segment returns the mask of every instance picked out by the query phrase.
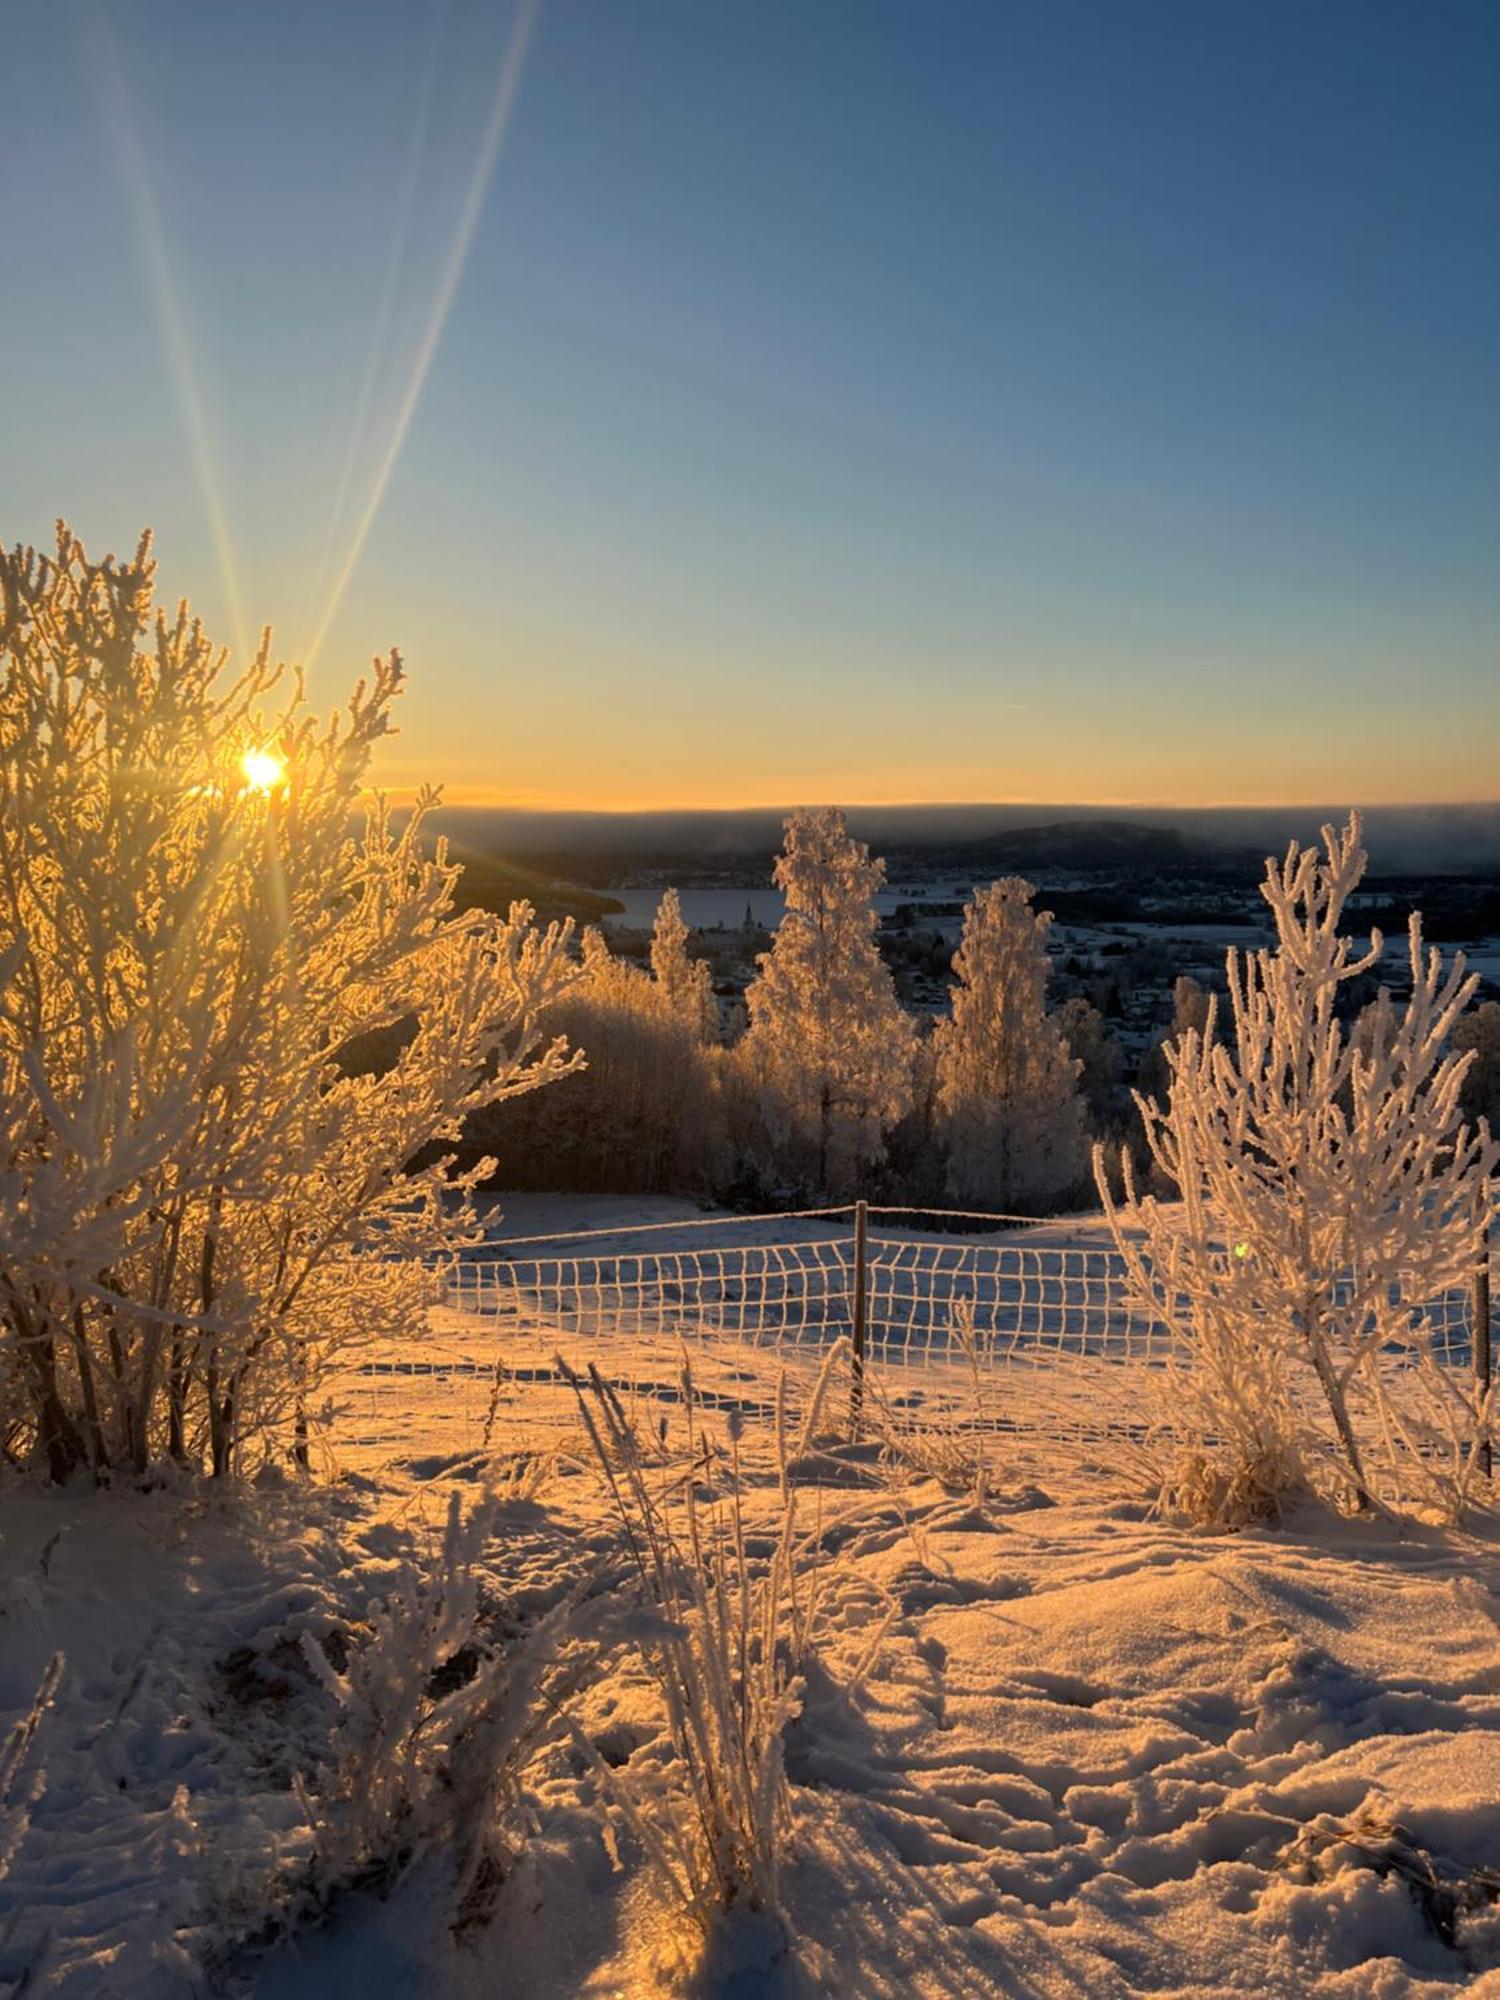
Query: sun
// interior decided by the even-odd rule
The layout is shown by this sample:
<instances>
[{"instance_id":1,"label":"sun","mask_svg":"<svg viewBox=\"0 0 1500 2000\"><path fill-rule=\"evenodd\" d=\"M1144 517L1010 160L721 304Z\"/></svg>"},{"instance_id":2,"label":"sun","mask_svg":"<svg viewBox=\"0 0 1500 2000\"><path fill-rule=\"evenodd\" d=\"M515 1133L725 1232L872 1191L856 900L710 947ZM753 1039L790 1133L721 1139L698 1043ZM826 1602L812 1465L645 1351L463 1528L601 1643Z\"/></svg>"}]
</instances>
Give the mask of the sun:
<instances>
[{"instance_id":1,"label":"sun","mask_svg":"<svg viewBox=\"0 0 1500 2000\"><path fill-rule=\"evenodd\" d=\"M285 782L286 770L285 760L267 749L251 749L241 757L241 769L249 786L260 793L269 794Z\"/></svg>"}]
</instances>

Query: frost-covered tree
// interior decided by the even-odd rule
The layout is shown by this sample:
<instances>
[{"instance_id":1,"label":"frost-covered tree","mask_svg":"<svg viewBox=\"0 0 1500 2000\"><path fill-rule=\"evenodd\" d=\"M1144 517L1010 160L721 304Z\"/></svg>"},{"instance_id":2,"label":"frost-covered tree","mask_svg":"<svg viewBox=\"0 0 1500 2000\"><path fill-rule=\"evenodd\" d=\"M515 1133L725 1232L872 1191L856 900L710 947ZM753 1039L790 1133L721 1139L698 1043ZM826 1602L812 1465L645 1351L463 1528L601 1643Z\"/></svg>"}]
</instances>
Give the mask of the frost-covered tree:
<instances>
[{"instance_id":1,"label":"frost-covered tree","mask_svg":"<svg viewBox=\"0 0 1500 2000\"><path fill-rule=\"evenodd\" d=\"M1465 1077L1462 1100L1465 1115L1473 1121L1484 1116L1494 1128L1500 1128L1500 1003L1488 1001L1464 1013L1453 1026L1452 1045L1457 1052L1472 1052L1473 1059Z\"/></svg>"},{"instance_id":2,"label":"frost-covered tree","mask_svg":"<svg viewBox=\"0 0 1500 2000\"><path fill-rule=\"evenodd\" d=\"M786 913L746 995L750 1024L740 1048L740 1058L761 1086L770 1123L791 1165L825 1193L847 1193L884 1157L886 1131L903 1115L909 1100L913 1024L901 1008L876 942L879 920L873 901L885 878L884 864L851 836L840 808L801 809L789 816L773 879L785 897Z\"/></svg>"},{"instance_id":3,"label":"frost-covered tree","mask_svg":"<svg viewBox=\"0 0 1500 2000\"><path fill-rule=\"evenodd\" d=\"M1211 994L1191 975L1179 975L1173 983L1173 1005L1170 1023L1163 1036L1148 1049L1140 1066L1137 1086L1142 1094L1164 1102L1169 1088L1171 1071L1167 1052L1169 1045L1179 1042L1189 1031L1204 1032L1212 1016Z\"/></svg>"},{"instance_id":4,"label":"frost-covered tree","mask_svg":"<svg viewBox=\"0 0 1500 2000\"><path fill-rule=\"evenodd\" d=\"M719 1020L708 961L691 957L687 949L691 933L682 916L678 890L669 887L663 895L654 921L650 950L651 973L672 1011L705 1042L718 1040Z\"/></svg>"},{"instance_id":5,"label":"frost-covered tree","mask_svg":"<svg viewBox=\"0 0 1500 2000\"><path fill-rule=\"evenodd\" d=\"M229 1472L242 1439L308 1401L326 1364L352 1339L406 1330L432 1288L423 1260L466 1239L466 1183L442 1156L409 1173L414 1154L453 1139L470 1110L547 1082L570 1067L562 1049L540 1044L536 1018L573 977L564 933L534 931L524 905L505 919L448 916L456 869L424 840L434 795L424 795L399 831L361 782L402 680L399 659L380 660L340 716L319 724L263 644L237 674L186 609L153 616L149 542L128 563L92 562L64 528L54 557L0 550L0 1079L0 1362L8 1421L56 1478L82 1467L140 1469L162 1453ZM343 1060L353 1043L403 1021L400 1053L376 1076Z\"/></svg>"},{"instance_id":6,"label":"frost-covered tree","mask_svg":"<svg viewBox=\"0 0 1500 2000\"><path fill-rule=\"evenodd\" d=\"M1176 1420L1195 1434L1198 1463L1219 1462L1198 1495L1207 1513L1252 1512L1289 1488L1316 1483L1332 1448L1360 1505L1376 1497L1366 1458L1377 1452L1394 1491L1415 1479L1449 1513L1462 1506L1488 1412L1459 1371L1437 1365L1424 1308L1471 1278L1484 1224L1481 1196L1498 1152L1485 1126L1463 1123L1459 1096L1473 1056L1446 1046L1475 985L1459 958L1446 974L1413 915L1408 939L1412 993L1379 1035L1350 1035L1337 1015L1340 991L1379 961L1379 934L1362 955L1338 932L1343 908L1366 867L1357 813L1342 834L1325 827L1322 851L1291 845L1281 865L1269 860L1262 890L1276 923L1276 949L1227 957L1232 1042L1215 1040L1215 1014L1169 1046L1170 1086L1166 1108L1137 1096L1154 1160L1182 1197L1172 1206L1136 1193L1125 1161L1126 1200L1116 1206L1097 1151L1099 1190L1138 1297L1177 1331L1180 1365L1172 1386Z\"/></svg>"},{"instance_id":7,"label":"frost-covered tree","mask_svg":"<svg viewBox=\"0 0 1500 2000\"><path fill-rule=\"evenodd\" d=\"M918 1206L940 1205L945 1195L943 1150L938 1138L937 1069L934 1016L924 1012L913 1017L916 1036L912 1053L908 1110L890 1134L884 1179L895 1197Z\"/></svg>"},{"instance_id":8,"label":"frost-covered tree","mask_svg":"<svg viewBox=\"0 0 1500 2000\"><path fill-rule=\"evenodd\" d=\"M950 1196L977 1207L1037 1208L1064 1195L1082 1176L1086 1155L1084 1113L1076 1085L1081 1066L1044 1004L1049 970L1046 939L1052 918L1031 908L1032 886L1019 877L1006 877L976 892L965 911L962 939L952 962L957 982L951 992L951 1014L935 1029L938 1127L947 1155L947 1185Z\"/></svg>"},{"instance_id":9,"label":"frost-covered tree","mask_svg":"<svg viewBox=\"0 0 1500 2000\"><path fill-rule=\"evenodd\" d=\"M1076 995L1064 1001L1055 1011L1054 1020L1072 1055L1079 1063L1078 1086L1095 1130L1107 1129L1115 1116L1121 1063L1120 1044L1108 1031L1101 1012L1082 996Z\"/></svg>"}]
</instances>

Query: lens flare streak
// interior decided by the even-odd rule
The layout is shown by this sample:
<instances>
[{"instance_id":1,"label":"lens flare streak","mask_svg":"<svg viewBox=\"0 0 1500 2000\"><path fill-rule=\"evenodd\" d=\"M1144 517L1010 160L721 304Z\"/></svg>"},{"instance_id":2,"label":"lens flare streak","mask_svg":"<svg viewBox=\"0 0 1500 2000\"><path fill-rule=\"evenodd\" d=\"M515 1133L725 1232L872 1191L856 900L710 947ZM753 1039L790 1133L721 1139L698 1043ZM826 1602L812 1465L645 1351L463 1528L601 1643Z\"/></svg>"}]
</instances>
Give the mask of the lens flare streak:
<instances>
[{"instance_id":1,"label":"lens flare streak","mask_svg":"<svg viewBox=\"0 0 1500 2000\"><path fill-rule=\"evenodd\" d=\"M194 359L187 319L172 265L162 213L141 140L119 41L101 8L88 15L87 50L97 94L116 157L151 294L167 366L211 535L238 656L248 658L250 648L236 561L214 456L210 425Z\"/></svg>"},{"instance_id":2,"label":"lens flare streak","mask_svg":"<svg viewBox=\"0 0 1500 2000\"><path fill-rule=\"evenodd\" d=\"M362 446L367 438L375 393L386 357L411 226L411 220L426 154L441 50L448 12L446 5L434 11L429 28L422 78L407 156L398 192L389 248L350 433L321 545L313 587L315 593L322 590L339 527L343 520Z\"/></svg>"},{"instance_id":3,"label":"lens flare streak","mask_svg":"<svg viewBox=\"0 0 1500 2000\"><path fill-rule=\"evenodd\" d=\"M305 666L312 667L360 561L417 408L459 284L518 91L527 51L539 9L539 0L522 0L509 40L491 108L436 291L390 435L343 562L304 657Z\"/></svg>"}]
</instances>

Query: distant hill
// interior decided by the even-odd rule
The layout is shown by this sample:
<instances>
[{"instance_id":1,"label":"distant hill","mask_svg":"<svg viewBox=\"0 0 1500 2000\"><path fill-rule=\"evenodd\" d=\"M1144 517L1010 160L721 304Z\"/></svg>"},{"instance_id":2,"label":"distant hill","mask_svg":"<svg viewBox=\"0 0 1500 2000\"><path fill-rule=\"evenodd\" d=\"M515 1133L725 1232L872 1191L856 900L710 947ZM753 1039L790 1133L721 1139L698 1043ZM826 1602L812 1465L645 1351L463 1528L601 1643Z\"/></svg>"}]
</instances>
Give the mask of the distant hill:
<instances>
[{"instance_id":1,"label":"distant hill","mask_svg":"<svg viewBox=\"0 0 1500 2000\"><path fill-rule=\"evenodd\" d=\"M1344 821L1347 802L1322 807L1108 808L1062 803L1025 806L1002 804L849 807L850 828L877 853L947 867L933 857L982 850L981 868L1013 854L1015 865L1094 866L1076 856L1097 852L1100 866L1172 861L1166 842L1176 835L1184 844L1181 865L1240 870L1251 854L1257 879L1264 856L1284 851L1288 840L1315 841L1322 823ZM454 807L442 809L435 820L469 851L535 867L547 877L607 887L630 869L683 867L682 878L716 868L752 868L768 861L779 846L785 808L590 813ZM1365 812L1372 873L1479 874L1500 870L1500 803L1374 808Z\"/></svg>"},{"instance_id":2,"label":"distant hill","mask_svg":"<svg viewBox=\"0 0 1500 2000\"><path fill-rule=\"evenodd\" d=\"M911 844L892 843L891 854L899 860L908 856L926 866L986 874L1004 870L1123 874L1134 872L1165 873L1257 873L1261 857L1252 849L1220 847L1189 839L1181 830L1120 820L1070 820L1015 828L982 837Z\"/></svg>"},{"instance_id":3,"label":"distant hill","mask_svg":"<svg viewBox=\"0 0 1500 2000\"><path fill-rule=\"evenodd\" d=\"M857 808L849 813L851 829L889 862L892 870L1001 872L1026 869L1116 873L1133 868L1158 872L1259 872L1260 853L1193 838L1176 829L1122 819L1078 818L996 828L975 812L957 809L934 816L883 810L873 826ZM543 881L566 875L602 888L632 869L680 870L684 884L696 874L728 869L768 875L782 835L782 815L772 813L563 816L550 826L543 816L486 815L471 809L450 815L455 836L461 830L471 855L489 839L510 841L510 860L487 864L521 873L530 865ZM529 843L548 834L551 844L537 851ZM513 859L518 850L529 857L525 864Z\"/></svg>"}]
</instances>

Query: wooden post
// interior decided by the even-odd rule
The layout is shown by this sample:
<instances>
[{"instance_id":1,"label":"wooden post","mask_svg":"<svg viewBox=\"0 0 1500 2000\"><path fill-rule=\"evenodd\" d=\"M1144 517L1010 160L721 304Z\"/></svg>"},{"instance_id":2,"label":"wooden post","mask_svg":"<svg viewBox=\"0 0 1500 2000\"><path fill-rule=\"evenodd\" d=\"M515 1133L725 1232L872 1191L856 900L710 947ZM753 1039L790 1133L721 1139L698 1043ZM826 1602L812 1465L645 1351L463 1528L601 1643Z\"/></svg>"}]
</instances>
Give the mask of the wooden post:
<instances>
[{"instance_id":1,"label":"wooden post","mask_svg":"<svg viewBox=\"0 0 1500 2000\"><path fill-rule=\"evenodd\" d=\"M855 1203L855 1231L853 1280L850 1421L849 1425L851 1442L858 1442L862 1412L867 1330L867 1202L862 1198Z\"/></svg>"},{"instance_id":2,"label":"wooden post","mask_svg":"<svg viewBox=\"0 0 1500 2000\"><path fill-rule=\"evenodd\" d=\"M1489 1394L1492 1378L1490 1248L1492 1206L1490 1185L1487 1179L1481 1188L1482 1226L1479 1255L1475 1269L1473 1287L1473 1359L1476 1393L1481 1400ZM1489 1422L1486 1423L1480 1447L1480 1465L1487 1479L1492 1477L1492 1446Z\"/></svg>"}]
</instances>

